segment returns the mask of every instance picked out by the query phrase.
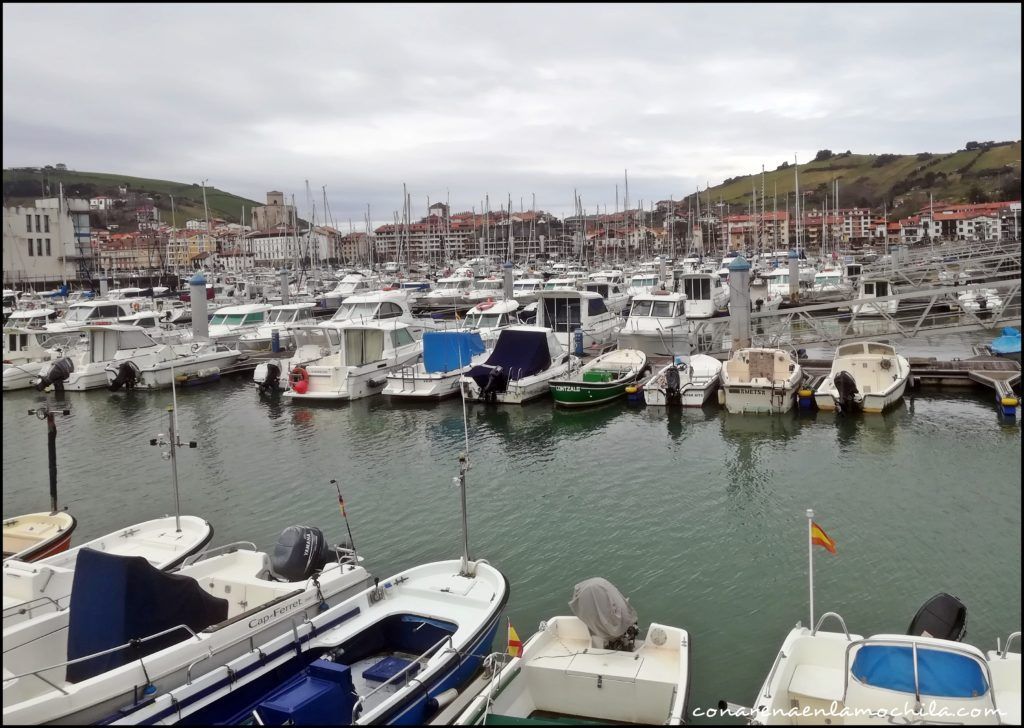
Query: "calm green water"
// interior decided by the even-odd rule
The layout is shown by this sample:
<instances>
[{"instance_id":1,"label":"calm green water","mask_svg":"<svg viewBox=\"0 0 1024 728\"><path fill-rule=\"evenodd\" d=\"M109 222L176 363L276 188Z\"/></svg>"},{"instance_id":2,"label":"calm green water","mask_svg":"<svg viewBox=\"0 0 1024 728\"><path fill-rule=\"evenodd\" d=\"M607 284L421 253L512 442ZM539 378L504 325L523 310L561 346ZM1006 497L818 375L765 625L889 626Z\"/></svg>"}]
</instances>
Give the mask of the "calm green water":
<instances>
[{"instance_id":1,"label":"calm green water","mask_svg":"<svg viewBox=\"0 0 1024 728\"><path fill-rule=\"evenodd\" d=\"M851 630L866 634L905 630L920 603L940 590L957 595L969 606L968 641L987 649L1021 625L1021 428L1000 421L988 392L935 392L910 396L888 415L846 419L823 413L773 417L730 416L719 408L669 413L617 404L593 411L562 412L546 400L523 407L468 406L472 469L468 475L471 553L501 567L513 586L508 613L524 640L544 617L567 613L573 584L589 576L605 576L631 598L643 626L654 620L687 628L693 640L691 707L714 705L721 697L750 705L789 628L807 617L806 507L837 544L838 555L816 549L816 609L841 612ZM341 482L356 541L369 569L382 577L421 562L459 556L459 497L451 482L463 444L463 410L458 399L433 406L398 406L379 397L342 406L309 408L260 399L246 378L179 393L181 436L201 441L199 450L180 450L183 511L206 517L215 527L214 545L245 539L270 548L279 530L293 523L317 524L338 540L344 535L331 478ZM58 418L59 494L79 519L76 543L173 510L169 465L147 441L166 428L169 394L69 393L73 414ZM19 391L3 395L3 516L44 509L48 505L45 424L25 413L39 395ZM900 347L906 354L969 355L964 339Z\"/></svg>"}]
</instances>

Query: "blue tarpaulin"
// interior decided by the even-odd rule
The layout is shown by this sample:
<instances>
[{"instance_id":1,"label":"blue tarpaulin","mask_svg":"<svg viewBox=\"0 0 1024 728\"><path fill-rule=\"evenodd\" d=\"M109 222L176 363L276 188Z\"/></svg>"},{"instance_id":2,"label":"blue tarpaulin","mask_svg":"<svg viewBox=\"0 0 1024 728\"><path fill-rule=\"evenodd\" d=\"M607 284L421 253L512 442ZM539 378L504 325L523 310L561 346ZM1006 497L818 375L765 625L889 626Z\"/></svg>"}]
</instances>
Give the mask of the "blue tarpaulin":
<instances>
[{"instance_id":1,"label":"blue tarpaulin","mask_svg":"<svg viewBox=\"0 0 1024 728\"><path fill-rule=\"evenodd\" d=\"M515 381L538 373L552 366L548 346L546 330L528 330L506 329L501 332L493 350L484 365L475 366L468 374L482 388L487 388L490 381L493 391L500 392L506 391L508 381Z\"/></svg>"},{"instance_id":2,"label":"blue tarpaulin","mask_svg":"<svg viewBox=\"0 0 1024 728\"><path fill-rule=\"evenodd\" d=\"M1002 329L1002 335L993 340L990 347L994 353L1005 356L1020 353L1021 337L1021 333L1017 328L1007 327Z\"/></svg>"},{"instance_id":3,"label":"blue tarpaulin","mask_svg":"<svg viewBox=\"0 0 1024 728\"><path fill-rule=\"evenodd\" d=\"M198 632L227 618L228 601L209 595L192 577L164 573L151 565L144 557L119 556L85 548L78 553L73 580L67 640L67 659L73 660L91 655L183 625ZM178 629L164 636L66 666L67 682L80 682L189 638L188 630Z\"/></svg>"},{"instance_id":4,"label":"blue tarpaulin","mask_svg":"<svg viewBox=\"0 0 1024 728\"><path fill-rule=\"evenodd\" d=\"M484 352L485 348L480 335L475 332L446 331L442 332L425 332L423 338L423 359L425 370L429 373L449 372L459 370L469 365L473 356Z\"/></svg>"},{"instance_id":5,"label":"blue tarpaulin","mask_svg":"<svg viewBox=\"0 0 1024 728\"><path fill-rule=\"evenodd\" d=\"M935 697L968 698L984 695L989 690L981 667L976 660L966 655L918 647L917 652L918 684L921 694ZM860 648L851 668L852 675L859 681L870 686L914 694L914 669L912 648L908 646L868 645Z\"/></svg>"}]
</instances>

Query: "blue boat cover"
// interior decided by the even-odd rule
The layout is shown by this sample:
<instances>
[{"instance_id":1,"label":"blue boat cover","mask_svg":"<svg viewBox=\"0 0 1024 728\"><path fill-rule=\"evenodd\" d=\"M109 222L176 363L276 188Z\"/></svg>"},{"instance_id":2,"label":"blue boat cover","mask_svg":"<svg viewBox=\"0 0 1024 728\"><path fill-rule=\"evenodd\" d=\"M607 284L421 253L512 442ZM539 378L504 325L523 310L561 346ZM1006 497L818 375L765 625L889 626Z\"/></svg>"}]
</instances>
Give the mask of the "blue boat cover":
<instances>
[{"instance_id":1,"label":"blue boat cover","mask_svg":"<svg viewBox=\"0 0 1024 728\"><path fill-rule=\"evenodd\" d=\"M1005 327L1002 331L1002 335L993 340L990 347L994 353L998 354L1007 355L1015 353L1020 354L1021 338L1021 334L1018 329L1010 327Z\"/></svg>"},{"instance_id":2,"label":"blue boat cover","mask_svg":"<svg viewBox=\"0 0 1024 728\"><path fill-rule=\"evenodd\" d=\"M423 359L425 368L428 373L439 373L459 370L469 365L473 356L485 352L485 347L478 332L448 331L424 332L423 341Z\"/></svg>"},{"instance_id":3,"label":"blue boat cover","mask_svg":"<svg viewBox=\"0 0 1024 728\"><path fill-rule=\"evenodd\" d=\"M501 367L501 374L497 379L495 391L504 392L508 381L515 381L538 373L550 367L551 361L547 340L547 332L543 330L521 330L507 329L501 332L493 350L484 365L475 366L468 373L481 388L485 388L495 367Z\"/></svg>"},{"instance_id":4,"label":"blue boat cover","mask_svg":"<svg viewBox=\"0 0 1024 728\"><path fill-rule=\"evenodd\" d=\"M918 683L921 694L936 697L961 698L979 697L987 692L988 686L981 667L976 660L966 655L918 647ZM857 680L870 686L910 693L914 693L914 672L912 648L908 646L868 645L860 648L854 660L851 671Z\"/></svg>"},{"instance_id":5,"label":"blue boat cover","mask_svg":"<svg viewBox=\"0 0 1024 728\"><path fill-rule=\"evenodd\" d=\"M185 625L197 632L228 618L228 602L206 593L192 577L164 573L152 566L145 558L114 555L86 548L77 555L71 596L67 642L67 660L74 660L167 630L178 625ZM161 637L67 666L66 679L72 683L79 682L155 652L188 638L190 633L182 629Z\"/></svg>"}]
</instances>

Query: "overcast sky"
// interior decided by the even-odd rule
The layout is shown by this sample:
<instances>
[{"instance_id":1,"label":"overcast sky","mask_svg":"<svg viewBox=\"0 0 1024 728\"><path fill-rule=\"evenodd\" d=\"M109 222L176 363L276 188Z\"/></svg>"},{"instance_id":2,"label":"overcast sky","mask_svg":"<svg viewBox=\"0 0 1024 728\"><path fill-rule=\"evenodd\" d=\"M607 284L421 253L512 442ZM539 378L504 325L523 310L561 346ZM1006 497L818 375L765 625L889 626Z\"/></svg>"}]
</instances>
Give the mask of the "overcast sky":
<instances>
[{"instance_id":1,"label":"overcast sky","mask_svg":"<svg viewBox=\"0 0 1024 728\"><path fill-rule=\"evenodd\" d=\"M407 182L416 214L449 195L454 209L479 208L486 193L495 210L508 199L565 215L577 189L587 210L615 204L615 185L623 197L623 170L629 169L630 198L657 201L798 157L807 162L821 148L869 153L947 152L972 141L1021 138L1021 5L929 5L624 5L271 5L175 6L3 4L3 166L66 164L72 168L210 184L260 201L271 188L293 194L304 211L306 179L319 200L326 185L332 213L343 229L351 216L360 226L367 203L375 220L388 220L401 205L401 184Z\"/></svg>"}]
</instances>

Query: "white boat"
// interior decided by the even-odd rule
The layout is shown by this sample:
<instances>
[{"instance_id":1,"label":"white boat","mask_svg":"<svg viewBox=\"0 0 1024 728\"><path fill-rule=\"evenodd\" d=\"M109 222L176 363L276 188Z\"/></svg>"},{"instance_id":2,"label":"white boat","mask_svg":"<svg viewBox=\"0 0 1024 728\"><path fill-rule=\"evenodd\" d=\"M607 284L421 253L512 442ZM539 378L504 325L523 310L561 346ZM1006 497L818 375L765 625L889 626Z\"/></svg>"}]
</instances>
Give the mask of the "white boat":
<instances>
[{"instance_id":1,"label":"white boat","mask_svg":"<svg viewBox=\"0 0 1024 728\"><path fill-rule=\"evenodd\" d=\"M400 321L391 320L360 323L348 322L342 323L330 322L320 325L324 330L337 332L321 355L310 361L306 347L317 345L301 343L288 366L289 389L283 394L294 402L317 400L354 400L380 393L387 382L388 373L417 359L422 351L422 342L414 338L409 325ZM296 327L295 334L300 330L310 327Z\"/></svg>"},{"instance_id":2,"label":"white boat","mask_svg":"<svg viewBox=\"0 0 1024 728\"><path fill-rule=\"evenodd\" d=\"M69 607L4 632L4 673L3 718L5 723L106 723L120 720L138 723L137 713L157 699L205 675L226 676L225 665L244 654L264 661L275 656L257 648L281 634L291 635L317 615L368 587L369 576L349 549L328 546L319 530L294 528L282 534L272 559L249 544L233 544L208 551L169 576L156 570L144 560L91 549L80 553Z\"/></svg>"},{"instance_id":3,"label":"white boat","mask_svg":"<svg viewBox=\"0 0 1024 728\"><path fill-rule=\"evenodd\" d=\"M524 305L535 302L539 291L543 289L544 281L539 278L528 278L524 277L513 281L513 299Z\"/></svg>"},{"instance_id":4,"label":"white boat","mask_svg":"<svg viewBox=\"0 0 1024 728\"><path fill-rule=\"evenodd\" d=\"M487 358L487 350L479 332L468 331L442 331L426 332L423 337L423 354L422 361L389 372L386 385L382 391L383 395L401 398L438 400L458 393L460 378L474 366Z\"/></svg>"},{"instance_id":5,"label":"white boat","mask_svg":"<svg viewBox=\"0 0 1024 728\"><path fill-rule=\"evenodd\" d=\"M673 360L643 383L642 388L645 404L649 406L665 406L702 407L707 404L718 389L723 363L714 357L700 354L690 356L675 356Z\"/></svg>"},{"instance_id":6,"label":"white boat","mask_svg":"<svg viewBox=\"0 0 1024 728\"><path fill-rule=\"evenodd\" d=\"M504 297L504 284L502 278L492 277L487 278L475 281L471 289L465 293L464 298L466 303L474 305L489 300L496 300Z\"/></svg>"},{"instance_id":7,"label":"white boat","mask_svg":"<svg viewBox=\"0 0 1024 728\"><path fill-rule=\"evenodd\" d=\"M572 277L568 277L564 276L550 278L545 281L542 290L543 291L577 290L576 278Z\"/></svg>"},{"instance_id":8,"label":"white boat","mask_svg":"<svg viewBox=\"0 0 1024 728\"><path fill-rule=\"evenodd\" d=\"M30 388L38 377L42 367L51 361L63 356L63 350L74 345L78 338L77 332L65 334L52 334L42 330L5 327L3 331L3 374L2 387L4 391Z\"/></svg>"},{"instance_id":9,"label":"white boat","mask_svg":"<svg viewBox=\"0 0 1024 728\"><path fill-rule=\"evenodd\" d=\"M378 290L370 293L350 296L339 308L329 321L333 323L363 323L389 320L400 321L409 325L414 337L418 338L426 331L436 329L439 324L431 318L414 315L409 292L404 290Z\"/></svg>"},{"instance_id":10,"label":"white boat","mask_svg":"<svg viewBox=\"0 0 1024 728\"><path fill-rule=\"evenodd\" d=\"M689 635L685 629L652 622L640 640L636 612L625 597L607 581L596 577L577 585L570 606L576 616L557 616L540 623L538 631L521 647L521 655L506 660L492 675L478 695L455 720L454 725L522 725L602 723L615 724L680 725L687 719L690 668ZM495 655L491 659L495 663L503 656Z\"/></svg>"},{"instance_id":11,"label":"white boat","mask_svg":"<svg viewBox=\"0 0 1024 728\"><path fill-rule=\"evenodd\" d=\"M10 559L26 563L44 559L67 550L77 523L73 515L63 511L56 510L49 512L37 512L4 519L3 524L3 561Z\"/></svg>"},{"instance_id":12,"label":"white boat","mask_svg":"<svg viewBox=\"0 0 1024 728\"><path fill-rule=\"evenodd\" d=\"M801 367L790 353L780 349L760 348L746 348L735 351L722 368L721 385L725 394L725 406L731 414L757 413L784 414L792 409L797 391L802 381L803 373Z\"/></svg>"},{"instance_id":13,"label":"white boat","mask_svg":"<svg viewBox=\"0 0 1024 728\"><path fill-rule=\"evenodd\" d=\"M766 289L768 299L774 300L775 299L788 301L791 295L790 282L790 277L788 268L784 267L765 272L762 276ZM800 288L798 283L798 292Z\"/></svg>"},{"instance_id":14,"label":"white boat","mask_svg":"<svg viewBox=\"0 0 1024 728\"><path fill-rule=\"evenodd\" d=\"M247 331L238 338L238 350L243 351L262 351L271 349L273 336L277 332L281 348L290 349L292 342L288 327L293 325L314 324L313 310L317 304L310 302L301 302L274 306L266 312L265 322L253 330Z\"/></svg>"},{"instance_id":15,"label":"white boat","mask_svg":"<svg viewBox=\"0 0 1024 728\"><path fill-rule=\"evenodd\" d=\"M457 275L438 279L433 289L419 297L418 305L428 308L441 308L466 304L466 296L472 288L474 283L474 277L465 275Z\"/></svg>"},{"instance_id":16,"label":"white boat","mask_svg":"<svg viewBox=\"0 0 1024 728\"><path fill-rule=\"evenodd\" d=\"M880 634L867 637L849 632L843 619L833 611L823 615L812 629L798 624L786 637L752 709L749 722L760 725L791 725L800 723L799 715L814 716L813 722L872 724L928 724L1019 725L1021 721L1021 687L1020 654L1001 650L986 653L961 641L965 630L966 610L954 597L940 593L922 607L906 634ZM843 631L829 632L821 629L822 624L831 617Z\"/></svg>"},{"instance_id":17,"label":"white boat","mask_svg":"<svg viewBox=\"0 0 1024 728\"><path fill-rule=\"evenodd\" d=\"M969 290L961 291L957 296L957 303L963 311L975 314L992 314L1003 306L1003 300L996 288L973 288Z\"/></svg>"},{"instance_id":18,"label":"white boat","mask_svg":"<svg viewBox=\"0 0 1024 728\"><path fill-rule=\"evenodd\" d=\"M14 310L7 317L4 323L4 327L28 329L38 329L43 330L48 323L55 322L58 314L56 310L52 308L35 308L31 309Z\"/></svg>"},{"instance_id":19,"label":"white boat","mask_svg":"<svg viewBox=\"0 0 1024 728\"><path fill-rule=\"evenodd\" d=\"M670 287L672 281L664 282L661 280L656 272L647 271L635 274L630 277L626 290L627 295L631 299L636 296L644 294L650 293L661 288L663 283L666 283L666 288Z\"/></svg>"},{"instance_id":20,"label":"white boat","mask_svg":"<svg viewBox=\"0 0 1024 728\"><path fill-rule=\"evenodd\" d=\"M516 315L519 307L519 302L515 300L503 300L501 301L485 301L476 305L468 311L461 323L460 330L476 332L480 335L486 346L491 347L502 329L519 322Z\"/></svg>"},{"instance_id":21,"label":"white boat","mask_svg":"<svg viewBox=\"0 0 1024 728\"><path fill-rule=\"evenodd\" d=\"M597 293L605 299L605 304L609 311L617 315L621 315L628 305L630 299L626 293L625 286L618 282L603 280L595 280L591 279L583 283L583 290Z\"/></svg>"},{"instance_id":22,"label":"white boat","mask_svg":"<svg viewBox=\"0 0 1024 728\"><path fill-rule=\"evenodd\" d=\"M878 342L858 342L838 346L829 374L816 388L814 396L818 409L825 411L850 411L859 410L872 413L879 413L899 402L903 396L910 374L910 365L906 358L898 355L891 345Z\"/></svg>"},{"instance_id":23,"label":"white boat","mask_svg":"<svg viewBox=\"0 0 1024 728\"><path fill-rule=\"evenodd\" d=\"M621 318L607 309L604 299L601 295L592 291L573 290L542 290L538 295L536 326L553 330L564 348L574 349L576 345L574 338L577 329L582 332L584 350L592 353L601 351L613 344L616 333L622 322Z\"/></svg>"},{"instance_id":24,"label":"white boat","mask_svg":"<svg viewBox=\"0 0 1024 728\"><path fill-rule=\"evenodd\" d=\"M686 296L686 315L688 319L706 319L727 312L730 294L728 286L724 284L718 273L704 273L684 274L677 281L676 290Z\"/></svg>"},{"instance_id":25,"label":"white boat","mask_svg":"<svg viewBox=\"0 0 1024 728\"><path fill-rule=\"evenodd\" d=\"M381 284L379 277L354 273L343 276L334 289L326 293L323 298L324 307L333 308L339 306L349 297L369 293L380 288Z\"/></svg>"},{"instance_id":26,"label":"white boat","mask_svg":"<svg viewBox=\"0 0 1024 728\"><path fill-rule=\"evenodd\" d=\"M644 352L649 356L673 356L677 354L689 354L692 344L686 317L686 303L684 294L658 290L652 293L634 296L628 315L616 337L619 348L637 349Z\"/></svg>"},{"instance_id":27,"label":"white boat","mask_svg":"<svg viewBox=\"0 0 1024 728\"><path fill-rule=\"evenodd\" d=\"M521 404L549 393L549 382L566 374L571 364L575 367L578 362L560 342L553 331L544 327L515 325L502 330L486 361L472 368L461 380L463 394L467 400L507 404Z\"/></svg>"},{"instance_id":28,"label":"white boat","mask_svg":"<svg viewBox=\"0 0 1024 728\"><path fill-rule=\"evenodd\" d=\"M10 559L3 562L3 600L4 666L7 670L8 628L35 620L47 615L65 611L71 598L77 560L83 549L144 558L157 569L166 570L180 565L187 557L203 548L213 536L213 530L209 523L197 516L180 516L181 531L177 530L176 517L172 516L147 521L116 531L50 557L30 563Z\"/></svg>"},{"instance_id":29,"label":"white boat","mask_svg":"<svg viewBox=\"0 0 1024 728\"><path fill-rule=\"evenodd\" d=\"M817 272L814 277L814 281L812 287L812 293L816 295L831 294L839 294L852 296L854 291L854 286L844 275L842 269L835 267L830 267Z\"/></svg>"},{"instance_id":30,"label":"white boat","mask_svg":"<svg viewBox=\"0 0 1024 728\"><path fill-rule=\"evenodd\" d=\"M130 300L115 301L93 300L71 304L64 315L60 320L45 325L46 330L52 333L64 333L79 330L86 326L93 325L104 325L116 323L117 319L134 313Z\"/></svg>"},{"instance_id":31,"label":"white boat","mask_svg":"<svg viewBox=\"0 0 1024 728\"><path fill-rule=\"evenodd\" d=\"M858 287L856 300L860 303L853 303L850 307L852 314L859 317L881 316L886 315L892 316L896 314L898 307L898 300L862 303L873 299L890 297L898 295L898 290L889 278L864 276L858 279Z\"/></svg>"},{"instance_id":32,"label":"white boat","mask_svg":"<svg viewBox=\"0 0 1024 728\"><path fill-rule=\"evenodd\" d=\"M183 343L192 341L192 330L162 321L157 310L147 309L117 319L116 323L131 326L141 327L148 336L161 343Z\"/></svg>"},{"instance_id":33,"label":"white boat","mask_svg":"<svg viewBox=\"0 0 1024 728\"><path fill-rule=\"evenodd\" d=\"M211 317L208 326L208 338L212 341L228 344L237 342L243 334L256 330L265 323L267 314L273 307L267 304L255 303L257 304L229 305L218 308Z\"/></svg>"}]
</instances>

